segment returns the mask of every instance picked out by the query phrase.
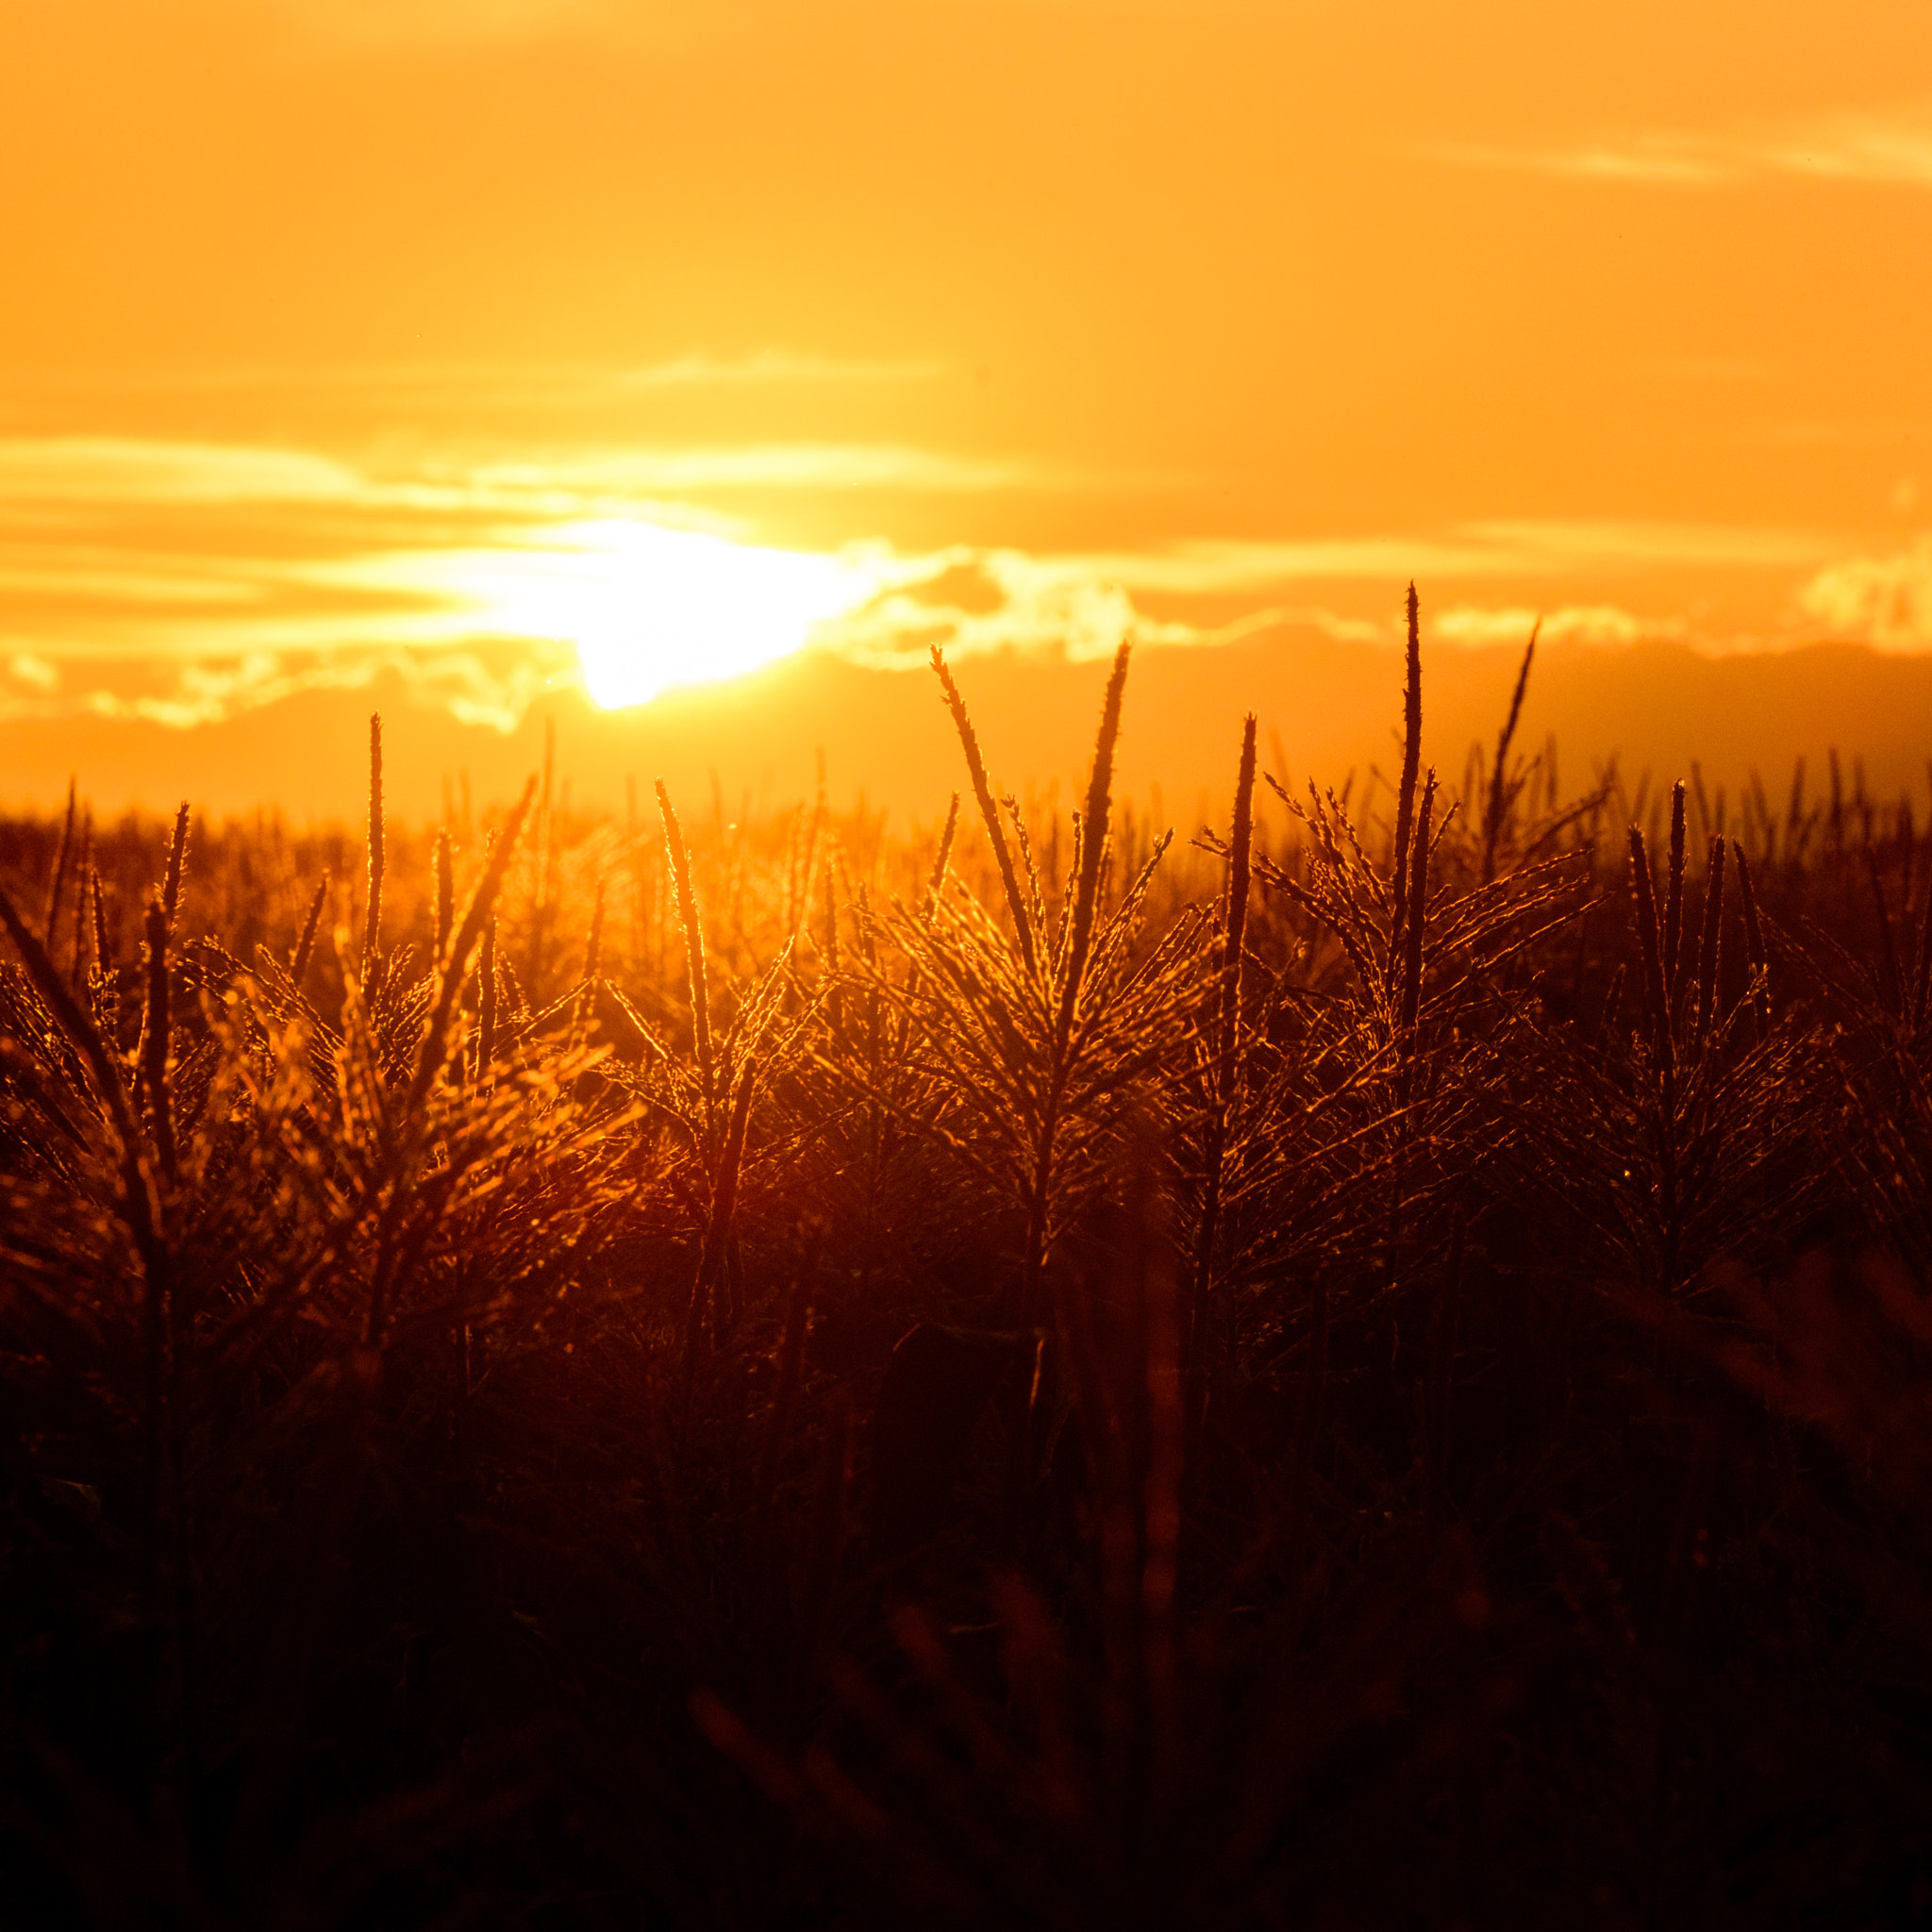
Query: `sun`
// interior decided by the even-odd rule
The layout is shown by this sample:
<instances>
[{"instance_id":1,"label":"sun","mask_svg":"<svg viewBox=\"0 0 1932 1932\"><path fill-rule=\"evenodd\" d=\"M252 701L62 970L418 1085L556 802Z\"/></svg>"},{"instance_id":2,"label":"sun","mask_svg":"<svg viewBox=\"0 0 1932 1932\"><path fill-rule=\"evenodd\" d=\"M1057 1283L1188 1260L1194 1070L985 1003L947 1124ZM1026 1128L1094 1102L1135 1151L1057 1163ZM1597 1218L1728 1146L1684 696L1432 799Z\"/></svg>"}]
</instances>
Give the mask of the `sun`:
<instances>
[{"instance_id":1,"label":"sun","mask_svg":"<svg viewBox=\"0 0 1932 1932\"><path fill-rule=\"evenodd\" d=\"M673 688L731 678L783 658L804 646L815 625L860 606L880 588L870 571L841 558L747 544L716 535L627 520L575 525L571 567L554 588L570 608L556 610L558 626L576 645L586 690L598 706L611 709L640 705Z\"/></svg>"},{"instance_id":2,"label":"sun","mask_svg":"<svg viewBox=\"0 0 1932 1932\"><path fill-rule=\"evenodd\" d=\"M575 648L583 688L595 705L609 709L640 706L671 689L733 678L784 658L810 641L815 626L857 609L905 577L906 570L878 546L829 555L757 545L709 532L629 516L551 523L530 541L490 547L363 558L329 571L327 579L361 590L403 591L421 603L409 628L415 641L451 643L473 638L525 639L535 644Z\"/></svg>"}]
</instances>

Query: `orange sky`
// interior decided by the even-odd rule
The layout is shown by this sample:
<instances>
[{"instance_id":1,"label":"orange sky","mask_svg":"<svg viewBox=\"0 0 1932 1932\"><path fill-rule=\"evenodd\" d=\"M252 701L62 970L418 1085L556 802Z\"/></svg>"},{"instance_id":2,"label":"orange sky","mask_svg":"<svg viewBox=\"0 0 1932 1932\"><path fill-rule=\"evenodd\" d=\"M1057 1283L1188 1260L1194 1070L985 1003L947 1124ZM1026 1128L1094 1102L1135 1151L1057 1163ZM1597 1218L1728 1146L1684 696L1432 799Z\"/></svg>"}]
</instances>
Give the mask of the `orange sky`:
<instances>
[{"instance_id":1,"label":"orange sky","mask_svg":"<svg viewBox=\"0 0 1932 1932\"><path fill-rule=\"evenodd\" d=\"M1411 574L1441 646L1513 642L1540 610L1552 650L1664 638L1719 653L1834 640L1932 649L1932 12L1923 5L1233 4L1233 0L0 0L0 703L1 805L91 746L102 720L191 733L246 714L299 755L303 694L390 678L482 725L509 725L659 615L656 537L717 537L848 573L821 647L874 666L950 648L1096 655L1126 629L1154 649L1284 633L1384 642Z\"/></svg>"}]
</instances>

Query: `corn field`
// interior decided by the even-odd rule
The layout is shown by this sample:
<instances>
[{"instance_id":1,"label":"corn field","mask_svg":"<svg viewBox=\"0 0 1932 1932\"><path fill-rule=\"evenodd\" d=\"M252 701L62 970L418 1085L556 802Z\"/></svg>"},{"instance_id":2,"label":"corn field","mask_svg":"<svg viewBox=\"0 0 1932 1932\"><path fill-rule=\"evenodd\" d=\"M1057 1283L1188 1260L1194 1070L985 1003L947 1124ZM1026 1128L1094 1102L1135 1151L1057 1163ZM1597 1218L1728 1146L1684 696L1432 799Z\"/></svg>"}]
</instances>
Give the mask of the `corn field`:
<instances>
[{"instance_id":1,"label":"corn field","mask_svg":"<svg viewBox=\"0 0 1932 1932\"><path fill-rule=\"evenodd\" d=\"M1174 837L1110 796L1129 658L1115 661L1073 814L1008 795L971 720L971 669L933 665L960 742L958 789L916 833L809 800L753 824L641 785L621 820L564 810L551 761L517 802L416 829L387 823L375 720L366 828L60 819L0 824L0 1918L42 1927L1893 1925L1932 1921L1932 853L1907 802L1755 792L1735 819L1684 784L1559 791L1551 759L1513 749L1535 640L1493 748L1438 777L1412 592L1401 770L1359 796L1294 779L1231 718L1224 820Z\"/></svg>"}]
</instances>

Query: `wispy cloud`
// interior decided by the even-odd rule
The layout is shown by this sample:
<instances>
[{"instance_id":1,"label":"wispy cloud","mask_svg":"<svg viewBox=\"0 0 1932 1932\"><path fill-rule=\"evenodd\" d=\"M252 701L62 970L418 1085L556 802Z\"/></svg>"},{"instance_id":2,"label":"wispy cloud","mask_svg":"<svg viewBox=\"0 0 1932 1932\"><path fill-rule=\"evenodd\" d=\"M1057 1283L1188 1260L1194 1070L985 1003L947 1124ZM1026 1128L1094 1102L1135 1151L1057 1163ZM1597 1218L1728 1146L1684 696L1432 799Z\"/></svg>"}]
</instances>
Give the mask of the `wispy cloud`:
<instances>
[{"instance_id":1,"label":"wispy cloud","mask_svg":"<svg viewBox=\"0 0 1932 1932\"><path fill-rule=\"evenodd\" d=\"M658 523L742 534L741 500L753 496L908 496L1058 491L1102 483L1021 458L977 458L900 444L806 442L555 449L506 460L428 457L403 467L365 468L335 457L297 450L177 441L74 438L0 438L0 524L16 531L6 562L24 566L16 532L57 517L138 508L257 507L278 514L288 526L320 510L356 524L368 542L406 545L421 540L416 525L458 524L513 544L520 527L598 515L638 515ZM151 569L171 575L179 565L158 557ZM236 560L223 565L228 571L256 568ZM1116 487L1136 488L1135 478L1115 478Z\"/></svg>"},{"instance_id":2,"label":"wispy cloud","mask_svg":"<svg viewBox=\"0 0 1932 1932\"><path fill-rule=\"evenodd\" d=\"M733 41L809 15L807 0L272 0L275 11L321 44L365 51L406 50L423 46L510 43L567 36L593 36L601 40L675 49Z\"/></svg>"},{"instance_id":3,"label":"wispy cloud","mask_svg":"<svg viewBox=\"0 0 1932 1932\"><path fill-rule=\"evenodd\" d=\"M792 442L557 449L508 460L429 459L406 471L376 474L333 457L297 450L177 441L76 438L0 438L0 504L329 503L550 511L571 495L586 499L675 492L845 490L940 493L1074 489L1102 481L1017 458L976 458L895 443Z\"/></svg>"},{"instance_id":4,"label":"wispy cloud","mask_svg":"<svg viewBox=\"0 0 1932 1932\"><path fill-rule=\"evenodd\" d=\"M1724 186L1779 176L1866 185L1932 188L1932 102L1921 101L1890 109L1839 110L1776 125L1719 130L1627 130L1556 146L1445 145L1433 150L1438 158L1463 165L1524 171L1574 179L1693 188Z\"/></svg>"},{"instance_id":5,"label":"wispy cloud","mask_svg":"<svg viewBox=\"0 0 1932 1932\"><path fill-rule=\"evenodd\" d=\"M1538 174L1572 179L1685 187L1719 186L1741 178L1733 158L1711 152L1711 137L1637 132L1605 141L1551 148L1513 148L1476 144L1441 144L1431 150L1437 159L1463 166Z\"/></svg>"},{"instance_id":6,"label":"wispy cloud","mask_svg":"<svg viewBox=\"0 0 1932 1932\"><path fill-rule=\"evenodd\" d=\"M634 389L720 386L724 387L809 385L894 386L936 380L946 373L947 364L932 358L874 359L841 358L771 349L738 358L693 355L618 372L612 378L617 387Z\"/></svg>"},{"instance_id":7,"label":"wispy cloud","mask_svg":"<svg viewBox=\"0 0 1932 1932\"><path fill-rule=\"evenodd\" d=\"M0 560L0 609L32 600L54 601L78 606L230 606L252 602L258 592L247 567L240 563L217 571L189 563L171 570L163 558L144 564L123 553L99 552L58 555L54 560L37 561L16 553Z\"/></svg>"},{"instance_id":8,"label":"wispy cloud","mask_svg":"<svg viewBox=\"0 0 1932 1932\"><path fill-rule=\"evenodd\" d=\"M483 464L470 474L481 488L531 487L608 492L773 490L871 490L924 492L972 492L1072 487L1075 480L1022 462L968 458L905 445L794 442L703 447L627 448L590 453L565 453L510 463Z\"/></svg>"},{"instance_id":9,"label":"wispy cloud","mask_svg":"<svg viewBox=\"0 0 1932 1932\"><path fill-rule=\"evenodd\" d=\"M1205 595L1313 580L1400 582L1411 576L1445 580L1552 576L1583 570L1637 570L1690 566L1772 569L1811 565L1832 555L1834 542L1823 534L1774 528L1606 519L1487 520L1456 525L1443 531L1270 542L1189 542L1138 553L1098 554L1066 558L1062 566L1151 592Z\"/></svg>"},{"instance_id":10,"label":"wispy cloud","mask_svg":"<svg viewBox=\"0 0 1932 1932\"><path fill-rule=\"evenodd\" d=\"M49 438L0 440L0 502L126 504L343 501L366 491L366 479L346 464L314 453L272 448L113 439Z\"/></svg>"},{"instance_id":11,"label":"wispy cloud","mask_svg":"<svg viewBox=\"0 0 1932 1932\"><path fill-rule=\"evenodd\" d=\"M1833 540L1825 533L1775 527L1624 519L1571 519L1486 521L1464 526L1473 540L1494 545L1498 563L1509 574L1567 571L1583 568L1719 567L1774 569L1804 566L1832 553Z\"/></svg>"},{"instance_id":12,"label":"wispy cloud","mask_svg":"<svg viewBox=\"0 0 1932 1932\"><path fill-rule=\"evenodd\" d=\"M935 357L873 358L840 356L772 343L745 353L721 353L702 347L646 362L441 359L317 364L227 362L132 368L64 367L0 372L0 402L33 413L91 411L180 399L245 397L273 405L275 414L314 421L445 421L466 425L518 419L549 425L634 419L670 398L718 391L867 391L932 384L961 374L956 366Z\"/></svg>"},{"instance_id":13,"label":"wispy cloud","mask_svg":"<svg viewBox=\"0 0 1932 1932\"><path fill-rule=\"evenodd\" d=\"M1796 600L1800 611L1813 625L1838 639L1865 642L1885 650L1915 651L1932 648L1932 536L1908 550L1886 556L1852 558L1823 568L1801 588Z\"/></svg>"}]
</instances>

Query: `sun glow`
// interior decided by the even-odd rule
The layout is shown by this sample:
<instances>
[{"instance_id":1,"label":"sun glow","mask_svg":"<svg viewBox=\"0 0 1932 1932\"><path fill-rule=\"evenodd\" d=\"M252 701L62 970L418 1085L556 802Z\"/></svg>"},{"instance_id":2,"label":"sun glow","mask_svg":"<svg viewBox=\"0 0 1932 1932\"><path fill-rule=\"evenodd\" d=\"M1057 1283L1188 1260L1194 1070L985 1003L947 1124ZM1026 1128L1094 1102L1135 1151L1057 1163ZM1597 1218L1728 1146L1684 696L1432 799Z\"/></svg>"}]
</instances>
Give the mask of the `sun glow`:
<instances>
[{"instance_id":1,"label":"sun glow","mask_svg":"<svg viewBox=\"0 0 1932 1932\"><path fill-rule=\"evenodd\" d=\"M736 677L790 655L809 641L815 625L864 605L899 577L883 556L814 554L744 543L720 535L627 517L546 525L533 540L496 547L359 558L326 573L331 581L364 591L401 591L423 602L410 628L423 638L497 636L575 647L584 688L596 705L611 709L641 705L668 690Z\"/></svg>"},{"instance_id":2,"label":"sun glow","mask_svg":"<svg viewBox=\"0 0 1932 1932\"><path fill-rule=\"evenodd\" d=\"M787 656L806 644L815 625L866 602L881 588L874 573L845 558L744 544L717 535L631 522L577 525L571 535L579 548L553 581L555 628L576 645L586 688L595 703L607 709L643 704L668 689L734 677Z\"/></svg>"}]
</instances>

